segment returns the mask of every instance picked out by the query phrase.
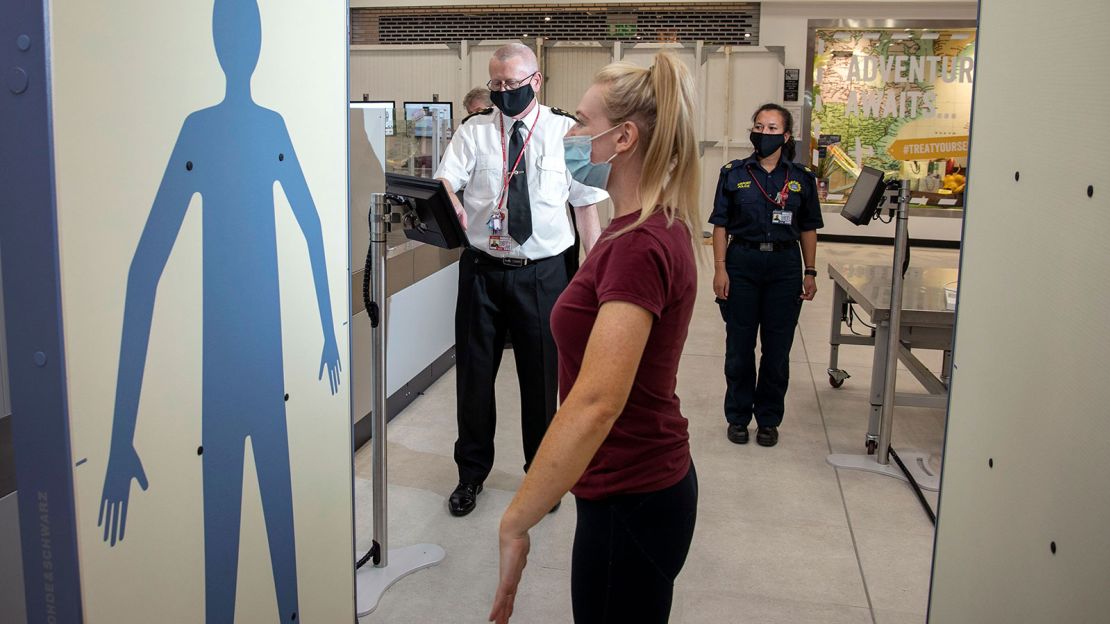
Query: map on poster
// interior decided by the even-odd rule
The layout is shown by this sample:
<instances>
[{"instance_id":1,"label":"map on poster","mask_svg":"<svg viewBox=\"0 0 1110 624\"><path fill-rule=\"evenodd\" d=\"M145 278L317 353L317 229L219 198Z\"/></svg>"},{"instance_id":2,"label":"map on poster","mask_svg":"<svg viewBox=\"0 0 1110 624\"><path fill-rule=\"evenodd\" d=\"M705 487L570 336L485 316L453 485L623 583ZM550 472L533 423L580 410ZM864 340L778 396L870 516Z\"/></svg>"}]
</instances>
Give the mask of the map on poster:
<instances>
[{"instance_id":1,"label":"map on poster","mask_svg":"<svg viewBox=\"0 0 1110 624\"><path fill-rule=\"evenodd\" d=\"M838 135L840 144L826 150L845 165L865 165L891 172L904 171L907 162L915 168L940 159L966 159L974 73L975 29L929 30L866 30L820 29L816 31L812 123L813 145L825 148L830 141L822 141L822 136Z\"/></svg>"}]
</instances>

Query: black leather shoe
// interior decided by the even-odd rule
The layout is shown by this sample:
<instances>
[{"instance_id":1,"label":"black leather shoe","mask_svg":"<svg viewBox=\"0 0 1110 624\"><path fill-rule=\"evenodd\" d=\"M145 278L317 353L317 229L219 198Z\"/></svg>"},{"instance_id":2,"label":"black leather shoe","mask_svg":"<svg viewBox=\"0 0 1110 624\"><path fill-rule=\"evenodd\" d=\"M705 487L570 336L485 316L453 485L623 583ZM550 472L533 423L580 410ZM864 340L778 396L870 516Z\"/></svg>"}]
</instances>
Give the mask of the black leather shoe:
<instances>
[{"instance_id":1,"label":"black leather shoe","mask_svg":"<svg viewBox=\"0 0 1110 624\"><path fill-rule=\"evenodd\" d=\"M757 431L756 440L759 445L766 447L772 447L776 445L778 441L778 434L777 427L769 426L759 426Z\"/></svg>"},{"instance_id":2,"label":"black leather shoe","mask_svg":"<svg viewBox=\"0 0 1110 624\"><path fill-rule=\"evenodd\" d=\"M459 483L449 498L449 510L452 515L458 517L465 516L475 509L477 496L483 489L481 484L476 485L472 484Z\"/></svg>"},{"instance_id":3,"label":"black leather shoe","mask_svg":"<svg viewBox=\"0 0 1110 624\"><path fill-rule=\"evenodd\" d=\"M730 424L727 429L727 436L730 441L736 444L747 444L749 441L749 433L747 427L745 426Z\"/></svg>"}]
</instances>

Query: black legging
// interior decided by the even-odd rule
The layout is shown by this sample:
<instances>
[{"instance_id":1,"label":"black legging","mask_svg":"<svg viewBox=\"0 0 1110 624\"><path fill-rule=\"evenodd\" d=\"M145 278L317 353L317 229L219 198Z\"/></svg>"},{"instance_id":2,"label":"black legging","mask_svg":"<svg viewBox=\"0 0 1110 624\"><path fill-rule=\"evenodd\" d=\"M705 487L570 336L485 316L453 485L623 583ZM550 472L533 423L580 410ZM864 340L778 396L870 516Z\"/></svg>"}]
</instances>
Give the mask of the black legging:
<instances>
[{"instance_id":1,"label":"black legging","mask_svg":"<svg viewBox=\"0 0 1110 624\"><path fill-rule=\"evenodd\" d=\"M690 546L695 525L698 488L696 473L692 463L688 474L677 484L656 492L616 496L597 501L576 498L577 524L573 549L571 586L574 622L580 624L635 622L639 624L666 623L670 613L674 581L684 565Z\"/></svg>"}]
</instances>

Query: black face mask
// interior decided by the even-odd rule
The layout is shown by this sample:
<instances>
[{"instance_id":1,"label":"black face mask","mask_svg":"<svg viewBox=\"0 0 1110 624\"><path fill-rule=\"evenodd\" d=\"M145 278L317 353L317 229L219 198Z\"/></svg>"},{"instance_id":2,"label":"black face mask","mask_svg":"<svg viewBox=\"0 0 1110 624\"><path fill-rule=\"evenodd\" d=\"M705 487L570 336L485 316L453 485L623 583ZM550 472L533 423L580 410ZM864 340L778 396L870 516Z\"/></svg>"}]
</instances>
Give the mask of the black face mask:
<instances>
[{"instance_id":1,"label":"black face mask","mask_svg":"<svg viewBox=\"0 0 1110 624\"><path fill-rule=\"evenodd\" d=\"M529 82L513 90L501 91L492 91L490 95L491 101L503 114L510 117L514 117L524 112L532 102L535 96L534 90Z\"/></svg>"},{"instance_id":2,"label":"black face mask","mask_svg":"<svg viewBox=\"0 0 1110 624\"><path fill-rule=\"evenodd\" d=\"M750 140L754 147L757 155L761 158L765 158L773 154L785 144L785 134L767 134L752 131L750 134Z\"/></svg>"}]
</instances>

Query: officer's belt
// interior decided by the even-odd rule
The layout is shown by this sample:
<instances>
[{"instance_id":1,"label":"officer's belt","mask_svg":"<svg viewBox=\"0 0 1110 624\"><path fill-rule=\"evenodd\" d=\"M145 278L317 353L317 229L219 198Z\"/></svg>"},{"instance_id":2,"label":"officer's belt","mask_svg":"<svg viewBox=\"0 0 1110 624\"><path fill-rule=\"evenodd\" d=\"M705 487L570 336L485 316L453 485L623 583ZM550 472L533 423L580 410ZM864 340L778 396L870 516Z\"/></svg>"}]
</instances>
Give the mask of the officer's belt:
<instances>
[{"instance_id":1,"label":"officer's belt","mask_svg":"<svg viewBox=\"0 0 1110 624\"><path fill-rule=\"evenodd\" d=\"M765 252L779 251L796 249L798 245L798 241L784 241L762 242L749 241L735 238L732 238L730 244Z\"/></svg>"},{"instance_id":2,"label":"officer's belt","mask_svg":"<svg viewBox=\"0 0 1110 624\"><path fill-rule=\"evenodd\" d=\"M492 265L508 268L519 268L539 263L557 257L563 257L560 255L536 260L516 257L500 257L491 255L473 247L468 249L474 253L474 261L481 264Z\"/></svg>"}]
</instances>

